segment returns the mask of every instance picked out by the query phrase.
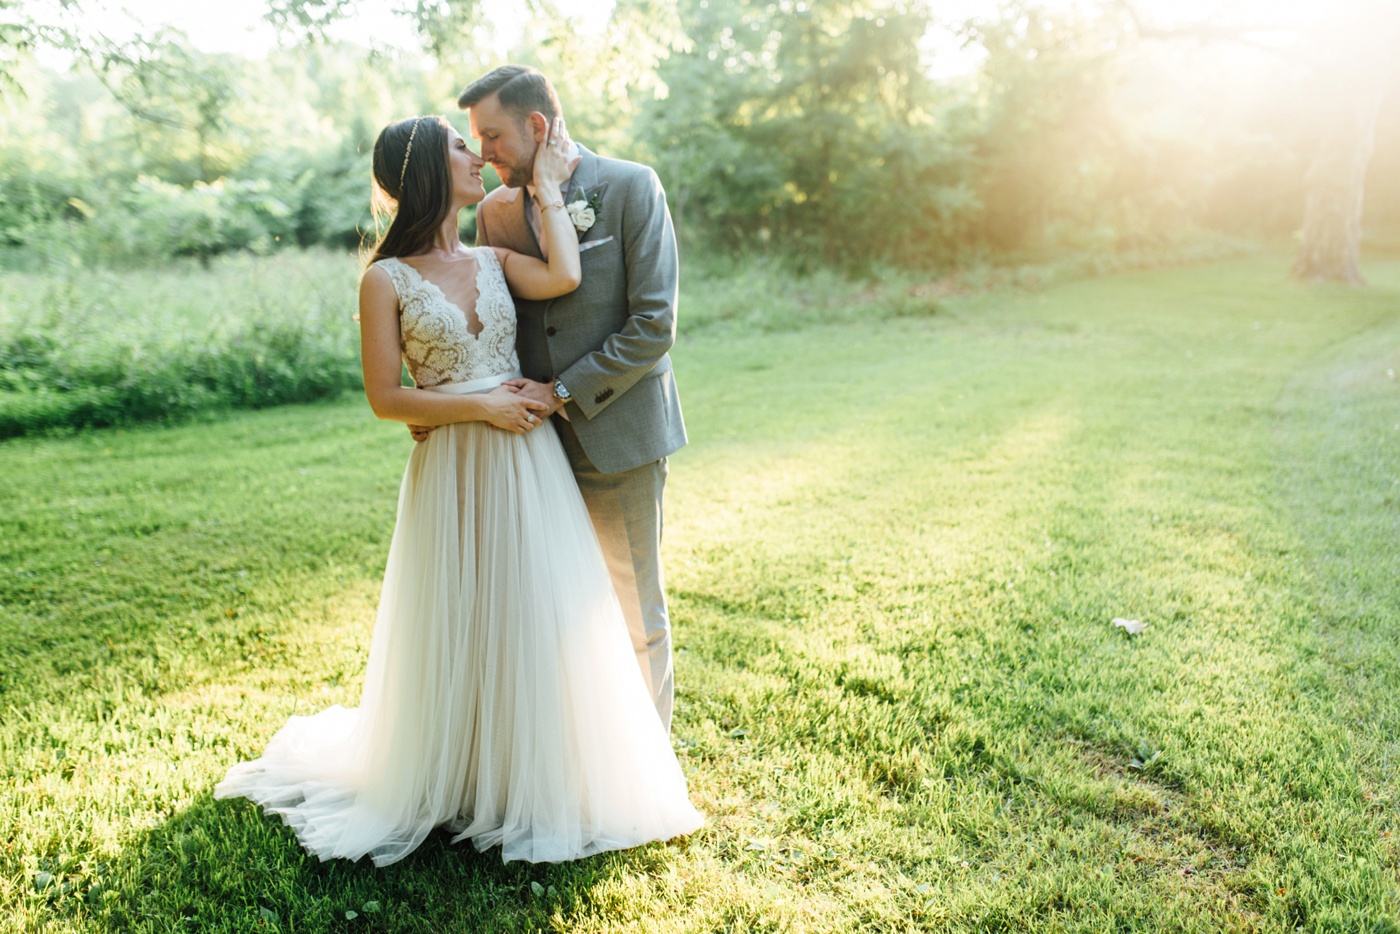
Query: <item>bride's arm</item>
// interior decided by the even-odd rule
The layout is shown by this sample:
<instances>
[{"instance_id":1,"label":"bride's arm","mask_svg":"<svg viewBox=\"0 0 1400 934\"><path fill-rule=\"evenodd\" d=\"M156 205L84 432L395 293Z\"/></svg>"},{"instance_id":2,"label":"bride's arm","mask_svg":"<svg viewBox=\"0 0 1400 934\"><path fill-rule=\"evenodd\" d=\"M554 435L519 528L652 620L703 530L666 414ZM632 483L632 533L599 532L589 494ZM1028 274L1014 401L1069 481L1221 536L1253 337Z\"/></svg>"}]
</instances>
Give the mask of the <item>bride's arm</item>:
<instances>
[{"instance_id":1,"label":"bride's arm","mask_svg":"<svg viewBox=\"0 0 1400 934\"><path fill-rule=\"evenodd\" d=\"M530 412L547 410L548 406L519 395L515 386L504 385L488 393L449 395L401 385L400 331L398 295L387 273L372 266L361 279L360 298L361 355L364 386L367 398L377 418L416 425L433 426L468 421L486 421L497 427L522 433L539 423Z\"/></svg>"},{"instance_id":2,"label":"bride's arm","mask_svg":"<svg viewBox=\"0 0 1400 934\"><path fill-rule=\"evenodd\" d=\"M512 293L518 297L533 300L554 298L572 291L581 283L581 268L577 233L564 206L562 191L573 170L566 156L569 144L562 118L557 118L551 130L537 147L533 181L538 201L544 252L550 257L547 264L539 259L502 248L494 248Z\"/></svg>"}]
</instances>

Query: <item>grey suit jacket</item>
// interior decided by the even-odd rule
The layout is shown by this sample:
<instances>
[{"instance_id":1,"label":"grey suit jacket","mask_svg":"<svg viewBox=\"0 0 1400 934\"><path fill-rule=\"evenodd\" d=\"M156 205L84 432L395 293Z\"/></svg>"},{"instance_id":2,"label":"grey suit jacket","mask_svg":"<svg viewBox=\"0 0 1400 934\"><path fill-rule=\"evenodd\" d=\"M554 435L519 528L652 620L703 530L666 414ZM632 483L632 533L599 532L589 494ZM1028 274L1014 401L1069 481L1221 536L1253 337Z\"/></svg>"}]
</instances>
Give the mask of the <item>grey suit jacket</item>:
<instances>
[{"instance_id":1,"label":"grey suit jacket","mask_svg":"<svg viewBox=\"0 0 1400 934\"><path fill-rule=\"evenodd\" d=\"M580 236L582 280L578 290L544 302L516 299L518 323L517 347L524 376L540 381L562 380L575 401L565 408L587 458L603 473L619 473L657 460L678 450L687 440L669 354L676 335L678 260L673 228L662 186L653 170L643 165L599 157L580 146L582 155L565 195L566 204L596 195L601 203L594 225ZM525 215L527 192L502 186L490 192L477 210L477 243L540 257L539 245Z\"/></svg>"}]
</instances>

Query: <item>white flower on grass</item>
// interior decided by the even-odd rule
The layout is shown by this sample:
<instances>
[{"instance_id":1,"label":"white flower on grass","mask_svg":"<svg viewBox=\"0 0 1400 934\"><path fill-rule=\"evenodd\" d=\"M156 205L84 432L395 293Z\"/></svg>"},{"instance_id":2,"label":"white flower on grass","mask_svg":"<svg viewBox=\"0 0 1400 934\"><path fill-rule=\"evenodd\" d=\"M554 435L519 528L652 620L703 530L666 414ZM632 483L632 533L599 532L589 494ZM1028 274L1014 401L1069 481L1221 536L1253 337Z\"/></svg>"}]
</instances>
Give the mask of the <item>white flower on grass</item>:
<instances>
[{"instance_id":1,"label":"white flower on grass","mask_svg":"<svg viewBox=\"0 0 1400 934\"><path fill-rule=\"evenodd\" d=\"M1112 620L1114 626L1123 628L1130 635L1135 635L1140 634L1147 628L1147 624L1134 620L1119 617Z\"/></svg>"}]
</instances>

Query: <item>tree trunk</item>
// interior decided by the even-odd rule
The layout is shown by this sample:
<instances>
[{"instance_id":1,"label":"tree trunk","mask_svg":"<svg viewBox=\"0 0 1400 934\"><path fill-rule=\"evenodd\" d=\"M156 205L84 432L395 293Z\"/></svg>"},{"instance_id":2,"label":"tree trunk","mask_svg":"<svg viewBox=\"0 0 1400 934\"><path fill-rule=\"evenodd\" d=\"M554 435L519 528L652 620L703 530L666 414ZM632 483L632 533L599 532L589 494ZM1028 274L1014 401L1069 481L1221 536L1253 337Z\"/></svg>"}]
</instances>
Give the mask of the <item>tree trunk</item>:
<instances>
[{"instance_id":1,"label":"tree trunk","mask_svg":"<svg viewBox=\"0 0 1400 934\"><path fill-rule=\"evenodd\" d=\"M1328 116L1321 120L1322 132L1314 158L1306 177L1302 241L1292 272L1306 281L1364 284L1359 263L1365 176L1374 150L1374 138L1381 103L1400 63L1400 7L1392 0L1364 0L1334 5L1342 15L1330 18L1324 32L1311 40L1323 49L1313 68L1314 85L1322 89ZM1146 26L1134 0L1117 0L1142 36L1164 38L1235 39L1252 43L1250 27L1218 27L1203 23L1193 27L1161 30Z\"/></svg>"},{"instance_id":2,"label":"tree trunk","mask_svg":"<svg viewBox=\"0 0 1400 934\"><path fill-rule=\"evenodd\" d=\"M1293 273L1300 278L1313 282L1337 282L1356 285L1365 284L1359 264L1365 177L1374 149L1375 131L1385 82L1377 82L1354 95L1340 107L1324 133L1305 181L1305 202L1301 246L1293 266Z\"/></svg>"},{"instance_id":3,"label":"tree trunk","mask_svg":"<svg viewBox=\"0 0 1400 934\"><path fill-rule=\"evenodd\" d=\"M1400 42L1400 9L1386 2L1351 6L1349 15L1336 22L1323 42L1324 51L1316 70L1317 84L1323 91L1327 114L1319 123L1322 131L1315 157L1305 180L1305 198L1301 245L1292 272L1305 281L1364 285L1359 263L1365 176L1374 151L1375 133L1381 105L1396 72L1396 47Z\"/></svg>"}]
</instances>

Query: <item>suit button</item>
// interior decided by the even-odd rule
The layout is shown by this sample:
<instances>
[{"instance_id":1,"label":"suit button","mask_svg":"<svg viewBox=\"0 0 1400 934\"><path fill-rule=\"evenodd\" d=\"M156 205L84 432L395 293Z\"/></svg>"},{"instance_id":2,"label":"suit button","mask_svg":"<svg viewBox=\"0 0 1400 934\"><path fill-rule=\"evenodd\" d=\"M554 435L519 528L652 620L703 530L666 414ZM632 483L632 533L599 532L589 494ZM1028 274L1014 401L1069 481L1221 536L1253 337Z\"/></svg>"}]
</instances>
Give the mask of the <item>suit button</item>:
<instances>
[{"instance_id":1,"label":"suit button","mask_svg":"<svg viewBox=\"0 0 1400 934\"><path fill-rule=\"evenodd\" d=\"M556 335L557 331L556 327L548 327L546 330L546 336L552 337Z\"/></svg>"}]
</instances>

